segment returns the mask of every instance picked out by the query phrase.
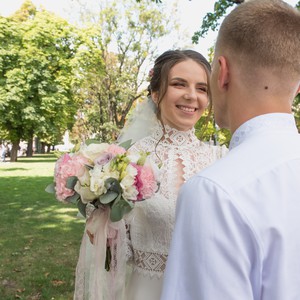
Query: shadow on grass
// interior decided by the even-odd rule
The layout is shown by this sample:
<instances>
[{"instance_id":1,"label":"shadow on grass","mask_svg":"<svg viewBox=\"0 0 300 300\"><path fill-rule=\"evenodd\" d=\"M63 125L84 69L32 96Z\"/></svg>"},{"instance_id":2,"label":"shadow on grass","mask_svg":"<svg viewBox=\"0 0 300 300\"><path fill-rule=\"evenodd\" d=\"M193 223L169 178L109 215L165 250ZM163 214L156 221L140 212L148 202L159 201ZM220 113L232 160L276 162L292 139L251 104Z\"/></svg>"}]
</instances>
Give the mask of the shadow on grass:
<instances>
[{"instance_id":1,"label":"shadow on grass","mask_svg":"<svg viewBox=\"0 0 300 300\"><path fill-rule=\"evenodd\" d=\"M50 154L36 154L31 157L28 157L24 156L18 157L17 162L22 163L41 163L53 162L57 160L57 157L52 153Z\"/></svg>"},{"instance_id":2,"label":"shadow on grass","mask_svg":"<svg viewBox=\"0 0 300 300\"><path fill-rule=\"evenodd\" d=\"M8 169L2 169L1 171L5 172L10 171L8 172L13 171L20 171L21 169L21 171L25 170L29 170L25 168L10 168Z\"/></svg>"},{"instance_id":3,"label":"shadow on grass","mask_svg":"<svg viewBox=\"0 0 300 300\"><path fill-rule=\"evenodd\" d=\"M45 187L52 181L54 177L19 177L1 177L0 182L0 254L0 279L0 299L15 299L16 293L20 294L20 299L32 299L32 295L40 294L40 299L70 299L74 288L74 274L81 240L84 227L84 220L76 218L77 210L75 205L59 203L53 195L45 192ZM59 282L60 286L55 285Z\"/></svg>"}]
</instances>

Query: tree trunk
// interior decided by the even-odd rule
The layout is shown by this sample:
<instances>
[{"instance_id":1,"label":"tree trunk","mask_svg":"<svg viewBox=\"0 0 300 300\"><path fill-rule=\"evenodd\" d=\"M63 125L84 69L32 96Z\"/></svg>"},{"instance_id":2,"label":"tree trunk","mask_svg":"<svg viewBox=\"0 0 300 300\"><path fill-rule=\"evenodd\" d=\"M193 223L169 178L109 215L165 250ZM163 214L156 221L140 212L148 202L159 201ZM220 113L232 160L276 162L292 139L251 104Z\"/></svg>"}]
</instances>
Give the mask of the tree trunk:
<instances>
[{"instance_id":1,"label":"tree trunk","mask_svg":"<svg viewBox=\"0 0 300 300\"><path fill-rule=\"evenodd\" d=\"M46 146L45 142L41 142L41 153L44 154L45 154L45 146Z\"/></svg>"},{"instance_id":2,"label":"tree trunk","mask_svg":"<svg viewBox=\"0 0 300 300\"><path fill-rule=\"evenodd\" d=\"M13 141L12 146L12 148L10 154L10 162L15 162L17 161L17 157L19 146L20 140L16 140L18 141Z\"/></svg>"},{"instance_id":3,"label":"tree trunk","mask_svg":"<svg viewBox=\"0 0 300 300\"><path fill-rule=\"evenodd\" d=\"M47 153L50 153L51 147L51 145L49 144L47 144Z\"/></svg>"},{"instance_id":4,"label":"tree trunk","mask_svg":"<svg viewBox=\"0 0 300 300\"><path fill-rule=\"evenodd\" d=\"M33 155L33 137L32 137L28 139L28 143L26 152L26 156L28 157L32 157Z\"/></svg>"}]
</instances>

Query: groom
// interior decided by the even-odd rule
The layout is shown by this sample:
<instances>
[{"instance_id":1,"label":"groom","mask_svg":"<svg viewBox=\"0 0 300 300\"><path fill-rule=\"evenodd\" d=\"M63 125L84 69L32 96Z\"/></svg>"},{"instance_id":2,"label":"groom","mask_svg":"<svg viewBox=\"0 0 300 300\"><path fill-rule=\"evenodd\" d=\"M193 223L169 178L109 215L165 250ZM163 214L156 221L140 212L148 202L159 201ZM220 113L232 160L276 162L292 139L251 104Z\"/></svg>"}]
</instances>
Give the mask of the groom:
<instances>
[{"instance_id":1,"label":"groom","mask_svg":"<svg viewBox=\"0 0 300 300\"><path fill-rule=\"evenodd\" d=\"M300 90L300 12L280 0L249 0L235 8L225 19L221 26L216 44L211 81L212 95L216 120L219 127L228 128L233 133L228 155L192 178L182 187L178 201L176 223L164 283L162 300L293 300L300 299L300 139L292 112L292 101Z\"/></svg>"}]
</instances>

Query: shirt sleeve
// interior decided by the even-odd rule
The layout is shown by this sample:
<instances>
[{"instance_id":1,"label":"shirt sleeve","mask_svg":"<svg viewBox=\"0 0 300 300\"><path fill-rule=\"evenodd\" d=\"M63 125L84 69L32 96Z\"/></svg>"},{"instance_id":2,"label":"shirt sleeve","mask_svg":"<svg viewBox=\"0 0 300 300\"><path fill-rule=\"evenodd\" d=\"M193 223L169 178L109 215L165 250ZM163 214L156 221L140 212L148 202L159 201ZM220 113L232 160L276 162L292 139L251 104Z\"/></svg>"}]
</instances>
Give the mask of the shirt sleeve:
<instances>
[{"instance_id":1,"label":"shirt sleeve","mask_svg":"<svg viewBox=\"0 0 300 300\"><path fill-rule=\"evenodd\" d=\"M258 252L253 231L233 204L229 195L211 181L200 176L195 176L186 183L181 189L176 210L176 222L164 280L162 300L193 300L198 299L221 300L255 300L260 279L258 275L259 266Z\"/></svg>"}]
</instances>

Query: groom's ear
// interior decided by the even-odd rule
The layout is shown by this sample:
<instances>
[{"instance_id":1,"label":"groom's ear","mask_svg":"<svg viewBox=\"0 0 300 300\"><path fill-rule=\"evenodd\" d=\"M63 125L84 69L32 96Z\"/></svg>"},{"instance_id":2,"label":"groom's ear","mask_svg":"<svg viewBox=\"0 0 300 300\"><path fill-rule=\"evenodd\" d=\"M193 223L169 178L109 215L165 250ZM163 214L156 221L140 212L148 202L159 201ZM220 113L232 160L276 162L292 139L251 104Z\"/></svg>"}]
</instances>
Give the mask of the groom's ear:
<instances>
[{"instance_id":1,"label":"groom's ear","mask_svg":"<svg viewBox=\"0 0 300 300\"><path fill-rule=\"evenodd\" d=\"M229 73L229 68L227 59L223 56L220 56L218 59L219 66L218 83L220 90L226 91L228 88L230 78Z\"/></svg>"}]
</instances>

